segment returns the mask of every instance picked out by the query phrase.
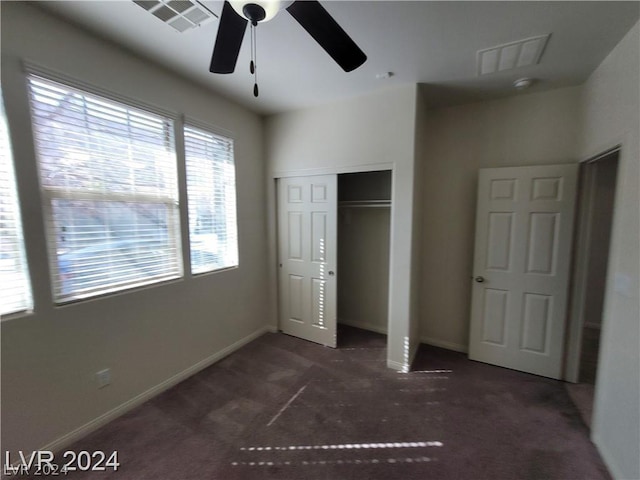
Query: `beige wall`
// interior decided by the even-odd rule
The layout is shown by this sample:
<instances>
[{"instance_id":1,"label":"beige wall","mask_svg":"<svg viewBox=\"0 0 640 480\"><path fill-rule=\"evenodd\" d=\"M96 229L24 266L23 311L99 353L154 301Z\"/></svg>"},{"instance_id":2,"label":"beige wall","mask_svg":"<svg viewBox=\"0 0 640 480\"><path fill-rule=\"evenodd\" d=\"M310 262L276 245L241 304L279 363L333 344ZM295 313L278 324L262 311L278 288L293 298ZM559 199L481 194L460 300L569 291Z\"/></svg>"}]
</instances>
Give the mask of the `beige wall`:
<instances>
[{"instance_id":1,"label":"beige wall","mask_svg":"<svg viewBox=\"0 0 640 480\"><path fill-rule=\"evenodd\" d=\"M608 274L606 289L592 433L592 437L614 477L622 479L640 478L640 427L640 271L639 190L640 166L640 24L636 24L591 76L584 86L582 100L583 107L582 132L580 139L581 159L589 158L617 145L621 145Z\"/></svg>"},{"instance_id":2,"label":"beige wall","mask_svg":"<svg viewBox=\"0 0 640 480\"><path fill-rule=\"evenodd\" d=\"M390 220L390 208L340 208L338 218L338 270L339 274L338 295L338 322L382 333L387 333L388 313Z\"/></svg>"},{"instance_id":3,"label":"beige wall","mask_svg":"<svg viewBox=\"0 0 640 480\"><path fill-rule=\"evenodd\" d=\"M289 173L304 174L340 173L393 168L390 258L389 322L388 341L388 364L394 368L403 368L407 362L410 318L411 261L414 147L416 87L412 85L387 89L377 93L317 107L267 117L265 132L269 173L270 178ZM275 201L273 179L269 183L270 225L275 225ZM272 265L276 264L275 232L270 232ZM271 280L276 283L276 272L272 269Z\"/></svg>"},{"instance_id":4,"label":"beige wall","mask_svg":"<svg viewBox=\"0 0 640 480\"><path fill-rule=\"evenodd\" d=\"M416 122L414 142L414 156L413 199L413 225L412 248L411 306L410 325L411 351L410 355L413 359L421 341L422 300L423 250L423 238L425 229L422 220L424 213L424 192L423 183L428 147L428 138L427 131L429 127L427 121L429 113L427 107L424 88L418 88L415 115Z\"/></svg>"},{"instance_id":5,"label":"beige wall","mask_svg":"<svg viewBox=\"0 0 640 480\"><path fill-rule=\"evenodd\" d=\"M424 132L426 145L422 160L424 164L421 187L423 191L423 209L421 309L421 337L424 342L466 352L468 340L476 201L478 168L566 163L578 161L577 148L579 128L580 87L572 87L541 93L525 94L509 98L429 111Z\"/></svg>"},{"instance_id":6,"label":"beige wall","mask_svg":"<svg viewBox=\"0 0 640 480\"><path fill-rule=\"evenodd\" d=\"M203 89L47 15L34 6L10 2L2 2L2 87L11 129L24 221L25 238L35 299L35 313L2 322L2 449L30 451L59 441L58 446L73 438L64 436L123 405L186 370L215 357L231 345L265 328L264 312L267 307L266 264L262 122L259 117ZM56 308L52 305L46 255L46 249L24 76L20 62L24 58L82 81L176 112L234 132L237 170L240 268L229 271L181 280ZM94 380L95 371L111 367L112 384L99 390Z\"/></svg>"}]
</instances>

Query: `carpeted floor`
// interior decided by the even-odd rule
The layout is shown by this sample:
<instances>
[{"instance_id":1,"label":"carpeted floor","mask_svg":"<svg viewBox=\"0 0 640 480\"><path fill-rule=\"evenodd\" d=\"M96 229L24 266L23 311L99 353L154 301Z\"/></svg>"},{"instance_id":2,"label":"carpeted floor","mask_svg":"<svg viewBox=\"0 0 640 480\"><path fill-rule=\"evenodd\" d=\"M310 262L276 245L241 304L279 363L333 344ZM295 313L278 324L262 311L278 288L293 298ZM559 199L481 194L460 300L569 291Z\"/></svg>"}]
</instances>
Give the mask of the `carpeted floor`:
<instances>
[{"instance_id":1,"label":"carpeted floor","mask_svg":"<svg viewBox=\"0 0 640 480\"><path fill-rule=\"evenodd\" d=\"M281 334L266 334L228 357L76 443L73 450L118 452L120 465L118 472L74 472L66 477L129 480L158 479L218 479L222 480L305 479L363 480L382 479L610 479L578 413L560 382L470 361L462 354L422 345L414 364L414 373L400 374L386 368L385 336L346 327L339 332L340 348L334 350Z\"/></svg>"},{"instance_id":2,"label":"carpeted floor","mask_svg":"<svg viewBox=\"0 0 640 480\"><path fill-rule=\"evenodd\" d=\"M592 384L583 383L579 384L565 383L565 387L570 398L579 412L584 423L590 428L593 411L594 394L595 386Z\"/></svg>"}]
</instances>

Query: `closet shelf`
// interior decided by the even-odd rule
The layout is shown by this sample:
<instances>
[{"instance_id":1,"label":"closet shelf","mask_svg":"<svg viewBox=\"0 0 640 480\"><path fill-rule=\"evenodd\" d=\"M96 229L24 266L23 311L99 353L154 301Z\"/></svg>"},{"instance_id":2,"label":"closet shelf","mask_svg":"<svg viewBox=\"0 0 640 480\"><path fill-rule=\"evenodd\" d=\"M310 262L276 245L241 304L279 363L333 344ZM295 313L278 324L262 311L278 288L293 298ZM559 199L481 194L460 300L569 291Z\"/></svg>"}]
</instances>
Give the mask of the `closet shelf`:
<instances>
[{"instance_id":1,"label":"closet shelf","mask_svg":"<svg viewBox=\"0 0 640 480\"><path fill-rule=\"evenodd\" d=\"M357 201L342 201L338 202L338 206L342 208L370 208L374 207L377 208L384 207L388 208L392 205L390 200L359 200Z\"/></svg>"}]
</instances>

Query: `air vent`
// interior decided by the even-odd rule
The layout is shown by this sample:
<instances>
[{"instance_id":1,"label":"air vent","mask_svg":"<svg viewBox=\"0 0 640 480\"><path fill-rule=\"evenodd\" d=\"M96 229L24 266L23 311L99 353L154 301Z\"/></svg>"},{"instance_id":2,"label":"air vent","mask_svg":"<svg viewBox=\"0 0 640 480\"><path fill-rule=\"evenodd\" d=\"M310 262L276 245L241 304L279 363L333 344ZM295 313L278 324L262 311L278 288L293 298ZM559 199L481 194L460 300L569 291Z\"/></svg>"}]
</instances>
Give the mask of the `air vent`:
<instances>
[{"instance_id":1,"label":"air vent","mask_svg":"<svg viewBox=\"0 0 640 480\"><path fill-rule=\"evenodd\" d=\"M477 56L478 74L479 76L518 68L538 64L542 54L549 38L550 34L533 37L477 51Z\"/></svg>"},{"instance_id":2,"label":"air vent","mask_svg":"<svg viewBox=\"0 0 640 480\"><path fill-rule=\"evenodd\" d=\"M146 1L138 0L134 0L135 3L178 31L182 32L199 26L213 18L218 18L214 13L198 1L184 0L152 0Z\"/></svg>"}]
</instances>

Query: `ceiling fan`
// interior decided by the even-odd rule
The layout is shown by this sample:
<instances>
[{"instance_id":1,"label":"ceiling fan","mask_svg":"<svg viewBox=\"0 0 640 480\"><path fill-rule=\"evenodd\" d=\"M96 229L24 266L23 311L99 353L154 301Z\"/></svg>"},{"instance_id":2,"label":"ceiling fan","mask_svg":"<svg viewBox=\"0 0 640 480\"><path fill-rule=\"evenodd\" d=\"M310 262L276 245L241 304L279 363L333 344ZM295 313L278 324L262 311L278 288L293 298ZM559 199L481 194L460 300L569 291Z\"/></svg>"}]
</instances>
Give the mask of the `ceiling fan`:
<instances>
[{"instance_id":1,"label":"ceiling fan","mask_svg":"<svg viewBox=\"0 0 640 480\"><path fill-rule=\"evenodd\" d=\"M317 0L302 0L290 2L283 2L272 0L255 0L251 1L233 0L224 2L210 66L211 73L227 74L234 72L247 24L251 22L252 44L252 56L250 66L251 74L257 74L254 61L255 49L255 28L259 23L268 21L281 10L286 10L336 62L347 73L359 67L368 59L364 53ZM254 86L254 96L258 96L257 80Z\"/></svg>"}]
</instances>

